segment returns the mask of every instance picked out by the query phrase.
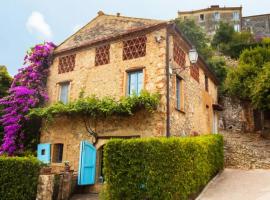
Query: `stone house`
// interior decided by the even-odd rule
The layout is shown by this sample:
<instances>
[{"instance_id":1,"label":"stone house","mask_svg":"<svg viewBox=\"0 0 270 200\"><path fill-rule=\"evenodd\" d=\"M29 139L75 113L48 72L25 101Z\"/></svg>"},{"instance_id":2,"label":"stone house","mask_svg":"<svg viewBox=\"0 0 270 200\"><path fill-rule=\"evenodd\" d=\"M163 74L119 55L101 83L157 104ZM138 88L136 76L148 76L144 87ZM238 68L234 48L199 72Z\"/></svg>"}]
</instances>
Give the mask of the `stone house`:
<instances>
[{"instance_id":1,"label":"stone house","mask_svg":"<svg viewBox=\"0 0 270 200\"><path fill-rule=\"evenodd\" d=\"M48 106L61 100L64 103L78 99L81 90L85 96L95 95L99 97L109 96L118 99L123 96L129 95L130 91L134 89L138 94L141 89L145 89L151 93L158 92L161 96L160 102L157 109L154 113L148 113L142 110L130 117L113 117L93 122L92 126L99 139L93 144L93 138L86 129L84 121L79 117L57 116L52 123L43 125L38 148L38 157L52 167L53 172L59 172L64 169L64 162L68 161L72 170L78 175L79 184L84 185L82 179L92 185L91 190L98 190L98 182L102 182L102 162L103 145L111 138L183 136L212 133L217 133L218 112L217 79L200 56L195 64L190 63L188 54L192 46L189 41L185 39L173 22L126 17L119 15L107 15L100 11L96 17L81 29L66 40L55 49L47 83L47 89L49 96ZM92 168L88 174L86 169L82 175L83 159L88 159ZM82 158L84 147L89 149L91 157ZM85 179L91 176L89 180Z\"/></svg>"},{"instance_id":2,"label":"stone house","mask_svg":"<svg viewBox=\"0 0 270 200\"><path fill-rule=\"evenodd\" d=\"M270 14L264 14L260 15L246 16L242 18L242 29L250 32L255 35L256 38L270 37Z\"/></svg>"},{"instance_id":3,"label":"stone house","mask_svg":"<svg viewBox=\"0 0 270 200\"><path fill-rule=\"evenodd\" d=\"M179 11L178 14L178 18L182 19L183 20L187 19L191 19L195 21L195 23L201 27L207 34L209 36L213 36L221 21L227 23L228 23L234 27L234 30L238 32L242 30L241 29L242 7L221 7L218 5L213 5L208 8L196 10L188 11Z\"/></svg>"}]
</instances>

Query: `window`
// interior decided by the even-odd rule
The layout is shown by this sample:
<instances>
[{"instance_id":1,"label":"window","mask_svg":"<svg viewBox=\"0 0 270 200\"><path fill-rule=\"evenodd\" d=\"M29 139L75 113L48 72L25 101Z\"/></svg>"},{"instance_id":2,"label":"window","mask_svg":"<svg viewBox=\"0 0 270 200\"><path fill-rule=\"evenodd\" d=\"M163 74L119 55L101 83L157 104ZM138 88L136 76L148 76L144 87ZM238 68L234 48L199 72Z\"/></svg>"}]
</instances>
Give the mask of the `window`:
<instances>
[{"instance_id":1,"label":"window","mask_svg":"<svg viewBox=\"0 0 270 200\"><path fill-rule=\"evenodd\" d=\"M200 21L204 21L204 14L200 14L199 19Z\"/></svg>"},{"instance_id":2,"label":"window","mask_svg":"<svg viewBox=\"0 0 270 200\"><path fill-rule=\"evenodd\" d=\"M198 83L199 81L199 67L195 64L191 66L190 69L190 73L191 77L193 77Z\"/></svg>"},{"instance_id":3,"label":"window","mask_svg":"<svg viewBox=\"0 0 270 200\"><path fill-rule=\"evenodd\" d=\"M52 162L56 163L60 163L62 162L63 154L63 144L59 143L58 144L54 144L53 147L53 149Z\"/></svg>"},{"instance_id":4,"label":"window","mask_svg":"<svg viewBox=\"0 0 270 200\"><path fill-rule=\"evenodd\" d=\"M240 32L240 25L239 24L235 24L234 27L235 32Z\"/></svg>"},{"instance_id":5,"label":"window","mask_svg":"<svg viewBox=\"0 0 270 200\"><path fill-rule=\"evenodd\" d=\"M208 93L209 89L209 86L208 83L209 85L208 81L208 77L209 76L205 75L205 91L207 91Z\"/></svg>"},{"instance_id":6,"label":"window","mask_svg":"<svg viewBox=\"0 0 270 200\"><path fill-rule=\"evenodd\" d=\"M239 12L233 12L232 16L233 14L233 20L236 21L240 19Z\"/></svg>"},{"instance_id":7,"label":"window","mask_svg":"<svg viewBox=\"0 0 270 200\"><path fill-rule=\"evenodd\" d=\"M60 57L59 59L58 72L59 74L68 72L73 71L75 66L75 62L76 54L72 54L74 55L69 55Z\"/></svg>"},{"instance_id":8,"label":"window","mask_svg":"<svg viewBox=\"0 0 270 200\"><path fill-rule=\"evenodd\" d=\"M186 62L185 57L185 53L181 47L181 45L180 41L179 41L175 38L174 37L173 52L173 58L176 63L181 67L184 67Z\"/></svg>"},{"instance_id":9,"label":"window","mask_svg":"<svg viewBox=\"0 0 270 200\"><path fill-rule=\"evenodd\" d=\"M108 45L104 45L96 48L95 61L95 66L97 66L107 64L110 62L110 44L106 44Z\"/></svg>"},{"instance_id":10,"label":"window","mask_svg":"<svg viewBox=\"0 0 270 200\"><path fill-rule=\"evenodd\" d=\"M142 70L138 70L138 71L129 72L128 75L128 82L127 86L128 86L127 90L127 94L130 95L134 94L139 95L143 87L143 72Z\"/></svg>"},{"instance_id":11,"label":"window","mask_svg":"<svg viewBox=\"0 0 270 200\"><path fill-rule=\"evenodd\" d=\"M67 104L69 99L69 92L70 82L63 82L65 83L61 83L60 86L60 90L59 101L60 101L65 104Z\"/></svg>"},{"instance_id":12,"label":"window","mask_svg":"<svg viewBox=\"0 0 270 200\"><path fill-rule=\"evenodd\" d=\"M214 13L213 14L213 20L215 21L219 21L220 19L220 13L216 12Z\"/></svg>"},{"instance_id":13,"label":"window","mask_svg":"<svg viewBox=\"0 0 270 200\"><path fill-rule=\"evenodd\" d=\"M182 91L182 79L178 77L176 77L176 108L177 110L181 110L182 108L183 103L182 100L182 94L183 96Z\"/></svg>"},{"instance_id":14,"label":"window","mask_svg":"<svg viewBox=\"0 0 270 200\"><path fill-rule=\"evenodd\" d=\"M124 41L123 42L123 60L127 60L137 58L142 57L146 55L146 45L147 37L145 36L139 36L141 37L136 37L136 38Z\"/></svg>"}]
</instances>

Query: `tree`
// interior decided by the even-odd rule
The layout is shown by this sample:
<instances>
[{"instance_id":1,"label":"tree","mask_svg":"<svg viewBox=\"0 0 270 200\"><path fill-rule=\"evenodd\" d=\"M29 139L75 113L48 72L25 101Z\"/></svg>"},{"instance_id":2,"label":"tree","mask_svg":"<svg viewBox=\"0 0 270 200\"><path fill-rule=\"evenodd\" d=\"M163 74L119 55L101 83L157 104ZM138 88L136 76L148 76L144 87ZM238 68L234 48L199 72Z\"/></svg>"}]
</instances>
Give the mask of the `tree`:
<instances>
[{"instance_id":1,"label":"tree","mask_svg":"<svg viewBox=\"0 0 270 200\"><path fill-rule=\"evenodd\" d=\"M8 73L7 68L5 66L1 66L0 64L0 98L1 98L5 97L8 93L8 90L12 82L12 78L11 77ZM3 136L3 128L0 122L0 143L1 143ZM3 109L1 105L0 107L0 117L2 114L2 109Z\"/></svg>"},{"instance_id":2,"label":"tree","mask_svg":"<svg viewBox=\"0 0 270 200\"><path fill-rule=\"evenodd\" d=\"M231 96L235 96L241 99L250 100L256 108L264 110L270 109L270 64L270 48L265 46L263 47L257 47L253 49L246 49L241 55L239 61L239 67L229 70L227 77L225 81L226 90Z\"/></svg>"},{"instance_id":3,"label":"tree","mask_svg":"<svg viewBox=\"0 0 270 200\"><path fill-rule=\"evenodd\" d=\"M227 23L221 22L220 21L219 27L216 32L213 38L212 42L212 46L218 48L219 48L224 45L228 44L232 41L233 37L233 36L235 32L232 26Z\"/></svg>"},{"instance_id":4,"label":"tree","mask_svg":"<svg viewBox=\"0 0 270 200\"><path fill-rule=\"evenodd\" d=\"M212 56L212 49L208 46L209 41L206 35L200 27L195 24L194 20L187 19L185 20L177 19L175 20L176 24L181 31L190 41L197 49L204 59L207 60Z\"/></svg>"},{"instance_id":5,"label":"tree","mask_svg":"<svg viewBox=\"0 0 270 200\"><path fill-rule=\"evenodd\" d=\"M221 96L224 92L224 85L223 85L225 78L226 80L227 72L226 63L224 59L224 58L216 56L215 56L210 59L209 58L208 64L211 70L216 76L220 83L219 90L219 94L221 94Z\"/></svg>"},{"instance_id":6,"label":"tree","mask_svg":"<svg viewBox=\"0 0 270 200\"><path fill-rule=\"evenodd\" d=\"M9 75L6 67L0 65L0 98L1 98L7 95L8 90L11 84L12 80L11 76Z\"/></svg>"}]
</instances>

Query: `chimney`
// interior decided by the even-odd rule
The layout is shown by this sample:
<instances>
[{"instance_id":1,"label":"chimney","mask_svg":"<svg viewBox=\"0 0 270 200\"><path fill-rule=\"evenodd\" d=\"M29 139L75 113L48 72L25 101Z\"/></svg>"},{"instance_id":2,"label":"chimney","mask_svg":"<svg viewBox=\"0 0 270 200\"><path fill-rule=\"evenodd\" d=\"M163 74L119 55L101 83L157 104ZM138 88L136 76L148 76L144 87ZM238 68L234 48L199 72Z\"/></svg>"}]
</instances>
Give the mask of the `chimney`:
<instances>
[{"instance_id":1,"label":"chimney","mask_svg":"<svg viewBox=\"0 0 270 200\"><path fill-rule=\"evenodd\" d=\"M104 15L104 12L100 10L97 14L99 15L97 16L101 16Z\"/></svg>"},{"instance_id":2,"label":"chimney","mask_svg":"<svg viewBox=\"0 0 270 200\"><path fill-rule=\"evenodd\" d=\"M119 11L116 15L118 18L120 15Z\"/></svg>"},{"instance_id":3,"label":"chimney","mask_svg":"<svg viewBox=\"0 0 270 200\"><path fill-rule=\"evenodd\" d=\"M219 8L219 5L211 5L211 8Z\"/></svg>"}]
</instances>

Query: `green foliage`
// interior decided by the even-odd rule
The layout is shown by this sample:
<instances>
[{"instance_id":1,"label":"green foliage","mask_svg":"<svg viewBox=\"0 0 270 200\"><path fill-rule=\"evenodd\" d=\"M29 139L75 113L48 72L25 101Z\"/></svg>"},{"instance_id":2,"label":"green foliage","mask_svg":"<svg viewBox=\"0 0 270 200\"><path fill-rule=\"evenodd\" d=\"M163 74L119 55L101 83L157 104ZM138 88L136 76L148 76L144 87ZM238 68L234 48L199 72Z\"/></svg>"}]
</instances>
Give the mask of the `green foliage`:
<instances>
[{"instance_id":1,"label":"green foliage","mask_svg":"<svg viewBox=\"0 0 270 200\"><path fill-rule=\"evenodd\" d=\"M8 90L12 82L12 78L8 73L7 68L5 66L1 66L0 64L0 98L2 98L7 95ZM0 123L0 143L2 143L1 140L2 142L3 135L3 131L4 131L2 126L1 125ZM2 112L2 106L0 106L0 117L3 113Z\"/></svg>"},{"instance_id":2,"label":"green foliage","mask_svg":"<svg viewBox=\"0 0 270 200\"><path fill-rule=\"evenodd\" d=\"M5 66L1 66L0 64L0 98L1 98L7 95L7 92L12 82L12 78L8 73L7 68Z\"/></svg>"},{"instance_id":3,"label":"green foliage","mask_svg":"<svg viewBox=\"0 0 270 200\"><path fill-rule=\"evenodd\" d=\"M270 62L268 62L264 64L262 69L254 80L253 87L251 91L251 99L253 103L255 106L264 110L270 110Z\"/></svg>"},{"instance_id":4,"label":"green foliage","mask_svg":"<svg viewBox=\"0 0 270 200\"><path fill-rule=\"evenodd\" d=\"M266 47L257 47L253 49L244 50L240 57L239 62L239 67L229 70L227 77L225 81L226 90L229 95L237 97L241 99L251 100L254 106L259 109L269 109L270 107L269 95L270 87L269 83L270 75L269 71L270 65L270 48L265 46Z\"/></svg>"},{"instance_id":5,"label":"green foliage","mask_svg":"<svg viewBox=\"0 0 270 200\"><path fill-rule=\"evenodd\" d=\"M37 186L39 173L40 165L39 161L35 158L31 157L0 157L0 186L1 184L0 191L0 196L1 200L34 200L36 197Z\"/></svg>"},{"instance_id":6,"label":"green foliage","mask_svg":"<svg viewBox=\"0 0 270 200\"><path fill-rule=\"evenodd\" d=\"M109 195L111 200L125 199L134 200L140 199L163 200L187 200L190 195L197 193L206 185L211 178L223 168L223 138L220 134L185 138L177 138L133 139L125 140L115 139L110 141L105 145L104 154L104 170L107 187L107 195Z\"/></svg>"},{"instance_id":7,"label":"green foliage","mask_svg":"<svg viewBox=\"0 0 270 200\"><path fill-rule=\"evenodd\" d=\"M153 112L157 107L159 102L160 94L151 94L146 91L142 91L139 96L133 95L127 97L123 97L118 101L112 98L108 97L101 99L94 96L91 97L81 98L73 102L67 103L69 104L64 104L60 102L44 108L36 108L30 111L29 116L33 118L35 117L44 118L48 120L52 120L54 115L61 114L65 114L69 115L76 114L85 115L96 118L97 117L106 117L114 115L131 115L138 110L144 108L148 111Z\"/></svg>"},{"instance_id":8,"label":"green foliage","mask_svg":"<svg viewBox=\"0 0 270 200\"><path fill-rule=\"evenodd\" d=\"M226 79L227 73L226 63L224 59L224 58L216 56L214 57L213 57L208 61L208 65L210 68L214 73L218 79L220 83L220 85L218 89L219 94L221 94L221 96L224 92L224 80Z\"/></svg>"},{"instance_id":9,"label":"green foliage","mask_svg":"<svg viewBox=\"0 0 270 200\"><path fill-rule=\"evenodd\" d=\"M186 19L187 20L176 19L175 21L177 26L178 26L181 31L190 41L196 47L198 51L206 60L212 56L212 50L207 44L209 41L206 35L200 27L195 24L194 20Z\"/></svg>"},{"instance_id":10,"label":"green foliage","mask_svg":"<svg viewBox=\"0 0 270 200\"><path fill-rule=\"evenodd\" d=\"M230 24L221 22L217 31L213 38L212 42L212 46L217 49L224 54L229 56L233 58L239 58L240 55L244 49L248 49L248 48L257 46L258 45L255 41L253 35L249 32L244 32L246 31L240 32L235 32L233 27Z\"/></svg>"},{"instance_id":11,"label":"green foliage","mask_svg":"<svg viewBox=\"0 0 270 200\"><path fill-rule=\"evenodd\" d=\"M212 42L212 46L216 47L217 48L221 47L221 45L225 45L231 42L233 37L233 35L235 32L232 26L227 23L221 22L220 21L219 27L216 32L213 38ZM224 46L223 48L225 48Z\"/></svg>"}]
</instances>

